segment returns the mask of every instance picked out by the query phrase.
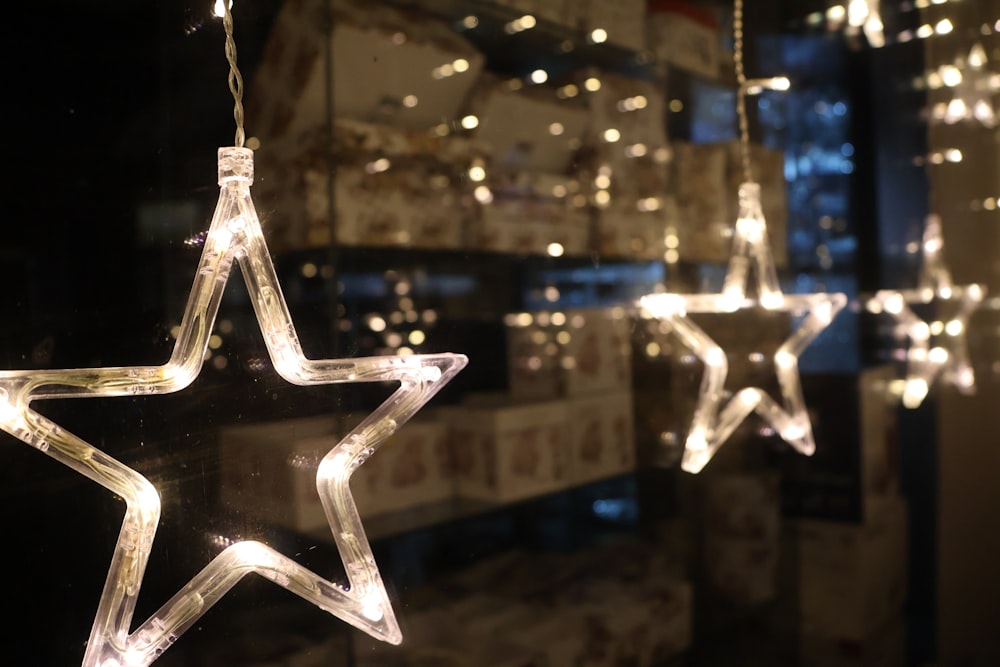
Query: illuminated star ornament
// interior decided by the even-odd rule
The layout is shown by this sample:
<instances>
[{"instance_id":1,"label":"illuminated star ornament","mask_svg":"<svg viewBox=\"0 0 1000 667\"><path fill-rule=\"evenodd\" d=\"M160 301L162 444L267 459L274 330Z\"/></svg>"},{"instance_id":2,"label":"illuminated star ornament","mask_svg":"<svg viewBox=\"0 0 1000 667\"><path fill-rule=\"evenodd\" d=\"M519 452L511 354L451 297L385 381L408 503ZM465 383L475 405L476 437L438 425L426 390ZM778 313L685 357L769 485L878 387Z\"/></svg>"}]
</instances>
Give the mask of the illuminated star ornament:
<instances>
[{"instance_id":1,"label":"illuminated star ornament","mask_svg":"<svg viewBox=\"0 0 1000 667\"><path fill-rule=\"evenodd\" d=\"M954 386L962 393L971 394L975 389L975 378L969 359L966 332L969 318L980 306L985 295L985 286L975 283L959 286L953 284L951 275L944 261L940 217L931 214L926 223L923 238L923 263L920 270L917 288L906 290L880 290L868 304L869 311L876 313L884 312L892 317L895 323L894 332L898 338L910 340L906 354L906 374L901 396L904 407L918 408L937 379ZM940 308L951 316L926 320L916 313L914 307Z\"/></svg>"},{"instance_id":2,"label":"illuminated star ornament","mask_svg":"<svg viewBox=\"0 0 1000 667\"><path fill-rule=\"evenodd\" d=\"M815 450L812 428L805 404L798 371L798 357L846 304L845 294L827 293L785 295L781 291L768 242L766 223L761 208L759 183L746 182L739 187L739 215L735 227L733 248L722 292L715 294L649 294L639 301L644 314L667 321L679 337L704 364L705 368L693 420L687 435L681 467L691 473L699 473L734 431L754 411L774 429L776 433L802 454L811 455ZM782 395L780 402L758 387L741 387L727 399L725 387L729 363L724 350L688 316L699 313L731 313L749 309L791 313L800 324L774 353L773 360ZM756 287L756 295L748 295L747 287ZM750 278L751 268L756 276L755 286Z\"/></svg>"},{"instance_id":3,"label":"illuminated star ornament","mask_svg":"<svg viewBox=\"0 0 1000 667\"><path fill-rule=\"evenodd\" d=\"M391 643L401 642L401 633L349 489L350 476L396 431L468 363L463 355L446 354L315 360L305 358L277 279L250 194L253 172L253 151L239 147L219 148L220 197L208 234L173 353L164 366L22 371L0 371L0 428L124 498L127 507L82 664L88 667L126 667L150 664L244 576L254 572L375 637ZM225 286L235 261L240 263L273 366L281 377L296 385L394 381L400 385L386 401L327 453L317 469L316 487L346 571L349 587L328 581L263 543L248 540L230 545L146 621L132 631L133 614L160 516L159 493L145 477L30 408L34 400L150 395L177 392L189 386L199 374Z\"/></svg>"}]
</instances>

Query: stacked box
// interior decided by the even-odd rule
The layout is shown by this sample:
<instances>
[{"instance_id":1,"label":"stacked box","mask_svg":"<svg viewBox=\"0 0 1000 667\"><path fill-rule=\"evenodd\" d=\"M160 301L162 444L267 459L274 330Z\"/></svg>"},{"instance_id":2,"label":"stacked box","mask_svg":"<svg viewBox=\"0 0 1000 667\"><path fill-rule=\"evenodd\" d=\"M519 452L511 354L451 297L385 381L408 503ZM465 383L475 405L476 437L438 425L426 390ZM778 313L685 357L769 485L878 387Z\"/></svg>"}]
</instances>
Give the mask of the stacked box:
<instances>
[{"instance_id":1,"label":"stacked box","mask_svg":"<svg viewBox=\"0 0 1000 667\"><path fill-rule=\"evenodd\" d=\"M664 194L669 188L669 163L672 153L667 142L663 85L659 82L638 80L590 68L582 71L573 80L588 106L589 122L586 138L588 163L585 178L592 183L591 196L597 211L597 247L604 256L663 260L665 248L664 240L669 228L676 223L677 211L673 198ZM593 81L600 82L595 91Z\"/></svg>"},{"instance_id":2,"label":"stacked box","mask_svg":"<svg viewBox=\"0 0 1000 667\"><path fill-rule=\"evenodd\" d=\"M219 439L222 482L220 501L229 508L244 511L263 521L305 532L328 525L316 488L316 473L320 461L336 444L336 420L331 414L318 417L228 427L221 430ZM320 442L315 439L319 436L325 436Z\"/></svg>"},{"instance_id":3,"label":"stacked box","mask_svg":"<svg viewBox=\"0 0 1000 667\"><path fill-rule=\"evenodd\" d=\"M565 198L547 197L512 197L494 196L493 200L482 207L481 217L472 234L471 245L477 249L518 254L582 256L588 253L590 245L590 214L587 208L573 204Z\"/></svg>"},{"instance_id":4,"label":"stacked box","mask_svg":"<svg viewBox=\"0 0 1000 667\"><path fill-rule=\"evenodd\" d=\"M326 125L328 91L332 90L334 117L381 123L424 131L455 117L483 66L484 58L468 41L437 20L393 9L383 4L351 2L336 3L331 34L323 30L329 24L324 0L300 0L284 4L276 19L248 97L248 117L253 118L262 146ZM327 42L332 46L332 71L326 72Z\"/></svg>"},{"instance_id":5,"label":"stacked box","mask_svg":"<svg viewBox=\"0 0 1000 667\"><path fill-rule=\"evenodd\" d=\"M613 544L605 550L582 551L571 554L506 553L452 576L436 589L432 606L411 616L406 642L399 650L368 646L375 641L364 637L358 655L376 651L383 661L364 664L425 664L415 659L431 657L422 651L431 646L462 655L459 664L480 665L498 664L474 646L491 646L500 638L509 645L502 655L533 653L544 667L572 667L577 665L654 667L678 658L691 645L693 596L691 585L662 569L662 553L643 545ZM407 656L399 663L389 660L392 654Z\"/></svg>"},{"instance_id":6,"label":"stacked box","mask_svg":"<svg viewBox=\"0 0 1000 667\"><path fill-rule=\"evenodd\" d=\"M551 325L551 314L530 314L508 316L506 331L508 366L508 383L512 396L519 400L543 400L559 397L562 390L562 371L560 351L562 327Z\"/></svg>"},{"instance_id":7,"label":"stacked box","mask_svg":"<svg viewBox=\"0 0 1000 667\"><path fill-rule=\"evenodd\" d=\"M562 396L580 396L601 393L617 393L631 386L631 363L630 322L622 308L589 308L567 310L554 313L543 312L511 314L506 317L508 348L508 386L513 397L517 399Z\"/></svg>"},{"instance_id":8,"label":"stacked box","mask_svg":"<svg viewBox=\"0 0 1000 667\"><path fill-rule=\"evenodd\" d=\"M710 12L684 0L649 0L647 20L648 44L658 59L711 79L719 78L722 65L722 42L718 22Z\"/></svg>"},{"instance_id":9,"label":"stacked box","mask_svg":"<svg viewBox=\"0 0 1000 667\"><path fill-rule=\"evenodd\" d=\"M673 181L678 213L678 236L680 257L687 262L728 262L731 253L733 228L735 224L728 202L727 177L727 147L720 144L693 144L685 142L673 142Z\"/></svg>"},{"instance_id":10,"label":"stacked box","mask_svg":"<svg viewBox=\"0 0 1000 667\"><path fill-rule=\"evenodd\" d=\"M385 245L453 249L463 246L469 222L478 215L467 173L472 166L482 161L485 150L474 142L458 136L434 137L393 127L340 119L334 123L332 137L320 132L298 136L294 150L287 155L273 147L259 150L259 162L267 165L268 176L255 189L255 198L265 210L276 210L266 220L277 250L327 246L335 239L344 245ZM332 214L330 206L331 193L337 208Z\"/></svg>"},{"instance_id":11,"label":"stacked box","mask_svg":"<svg viewBox=\"0 0 1000 667\"><path fill-rule=\"evenodd\" d=\"M908 549L906 501L897 496L887 496L872 503L865 521L860 524L849 524L817 520L800 520L797 525L799 557L799 591L798 608L802 636L853 642L862 642L889 624L902 610L906 595Z\"/></svg>"},{"instance_id":12,"label":"stacked box","mask_svg":"<svg viewBox=\"0 0 1000 667\"><path fill-rule=\"evenodd\" d=\"M861 641L850 641L820 637L802 637L799 641L799 666L804 667L856 667L860 665L867 667L905 667L907 663L906 623L900 615L891 621L886 627L881 628Z\"/></svg>"},{"instance_id":13,"label":"stacked box","mask_svg":"<svg viewBox=\"0 0 1000 667\"><path fill-rule=\"evenodd\" d=\"M519 83L513 87L507 82L484 74L470 96L467 113L478 118L478 123L470 134L489 148L492 156L491 169L497 172L538 172L552 174L566 174L574 157L581 148L588 121L588 112L582 99L560 99L555 88L546 84L527 87Z\"/></svg>"},{"instance_id":14,"label":"stacked box","mask_svg":"<svg viewBox=\"0 0 1000 667\"><path fill-rule=\"evenodd\" d=\"M896 378L895 369L890 363L865 369L857 376L831 375L804 376L803 390L810 412L817 449L812 457L789 457L783 463L783 513L790 517L859 523L863 522L873 507L877 507L880 498L894 497L899 491L899 404L890 391L890 385Z\"/></svg>"},{"instance_id":15,"label":"stacked box","mask_svg":"<svg viewBox=\"0 0 1000 667\"><path fill-rule=\"evenodd\" d=\"M435 416L427 414L417 416L388 438L370 458L352 474L350 483L354 500L360 515L364 517L421 506L454 498L454 482L451 466L447 423ZM304 441L302 446L322 451L336 445L335 438L317 438Z\"/></svg>"},{"instance_id":16,"label":"stacked box","mask_svg":"<svg viewBox=\"0 0 1000 667\"><path fill-rule=\"evenodd\" d=\"M757 605L771 600L776 594L776 574L779 557L780 520L779 485L776 477L741 473L707 477L704 516L706 572L715 592L730 603L738 605Z\"/></svg>"},{"instance_id":17,"label":"stacked box","mask_svg":"<svg viewBox=\"0 0 1000 667\"><path fill-rule=\"evenodd\" d=\"M450 440L457 495L465 497L500 502L514 501L568 488L571 470L567 408L565 401L522 403L499 398L494 400L472 401L457 410L450 411Z\"/></svg>"},{"instance_id":18,"label":"stacked box","mask_svg":"<svg viewBox=\"0 0 1000 667\"><path fill-rule=\"evenodd\" d=\"M597 215L597 248L602 256L610 258L626 258L636 260L665 260L672 263L679 259L679 253L675 256L670 252L679 246L680 215L675 199L669 195L632 200L628 198L614 199L606 206L600 208Z\"/></svg>"},{"instance_id":19,"label":"stacked box","mask_svg":"<svg viewBox=\"0 0 1000 667\"><path fill-rule=\"evenodd\" d=\"M608 392L616 392L631 385L631 369L630 322L625 315L624 308L606 308L576 309L566 311L566 331L570 336L562 346L563 391L568 396L578 396Z\"/></svg>"},{"instance_id":20,"label":"stacked box","mask_svg":"<svg viewBox=\"0 0 1000 667\"><path fill-rule=\"evenodd\" d=\"M581 0L586 7L584 29L589 32L602 28L607 34L607 42L629 49L640 51L645 50L647 42L646 9L646 0L621 0L614 2L603 2L599 0Z\"/></svg>"},{"instance_id":21,"label":"stacked box","mask_svg":"<svg viewBox=\"0 0 1000 667\"><path fill-rule=\"evenodd\" d=\"M572 463L571 476L573 484L580 484L628 472L635 468L634 426L633 405L631 391L573 398L568 405Z\"/></svg>"},{"instance_id":22,"label":"stacked box","mask_svg":"<svg viewBox=\"0 0 1000 667\"><path fill-rule=\"evenodd\" d=\"M630 323L621 308L594 309L512 314L507 317L508 375L509 393L514 400L530 402L564 397L569 439L570 478L573 485L617 475L635 468L634 417L631 383L631 356Z\"/></svg>"},{"instance_id":23,"label":"stacked box","mask_svg":"<svg viewBox=\"0 0 1000 667\"><path fill-rule=\"evenodd\" d=\"M579 100L560 100L553 87L546 85L526 87L517 79L514 85L485 75L471 97L467 112L478 124L468 133L490 153L476 191L476 199L482 206L481 217L472 228L470 241L472 248L523 254L585 255L590 249L590 213L586 197L580 193L579 181L574 174L574 159L581 147L587 120L586 109Z\"/></svg>"},{"instance_id":24,"label":"stacked box","mask_svg":"<svg viewBox=\"0 0 1000 667\"><path fill-rule=\"evenodd\" d=\"M347 428L331 415L313 418L237 426L224 429L220 436L220 449L223 468L223 484L219 497L226 506L246 511L265 522L301 532L325 529L328 524L316 487L318 467L323 458L336 447ZM451 470L447 425L434 412L416 417L387 439L369 459L352 474L350 482L352 494L360 514L365 517L445 500L454 496L454 482Z\"/></svg>"}]
</instances>

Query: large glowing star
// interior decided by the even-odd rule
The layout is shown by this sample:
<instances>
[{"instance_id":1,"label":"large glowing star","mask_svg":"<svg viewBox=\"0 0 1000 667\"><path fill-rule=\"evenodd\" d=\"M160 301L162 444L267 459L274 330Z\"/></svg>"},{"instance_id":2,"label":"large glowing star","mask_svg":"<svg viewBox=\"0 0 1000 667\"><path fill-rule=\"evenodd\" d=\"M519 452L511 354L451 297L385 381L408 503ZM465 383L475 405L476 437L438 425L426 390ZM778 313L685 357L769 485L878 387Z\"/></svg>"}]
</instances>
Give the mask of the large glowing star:
<instances>
[{"instance_id":1,"label":"large glowing star","mask_svg":"<svg viewBox=\"0 0 1000 667\"><path fill-rule=\"evenodd\" d=\"M969 318L981 306L986 290L981 284L955 286L943 257L943 242L939 216L928 216L923 237L923 261L915 290L882 290L876 293L867 306L871 312L889 314L895 322L894 332L898 338L910 340L906 354L906 375L901 394L903 406L910 408L919 407L938 378L967 394L975 391L975 378L969 359L966 332ZM926 320L914 311L922 306L936 311L939 319Z\"/></svg>"},{"instance_id":2,"label":"large glowing star","mask_svg":"<svg viewBox=\"0 0 1000 667\"><path fill-rule=\"evenodd\" d=\"M87 667L121 667L150 664L246 574L256 573L379 639L398 644L402 636L349 489L350 475L395 431L408 420L468 362L463 355L443 354L421 356L315 360L305 359L278 282L250 195L253 172L253 153L244 147L219 149L219 178L221 192L172 355L164 366L25 371L0 371L0 428L103 486L126 500L125 515L83 660ZM237 542L224 550L150 618L132 631L133 615L160 515L160 495L146 478L30 408L35 399L86 398L161 394L179 391L190 385L200 372L220 301L235 260L240 263L274 368L286 381L299 385L392 381L400 384L391 396L342 440L320 462L315 483L346 571L349 586L331 583L260 541Z\"/></svg>"},{"instance_id":3,"label":"large glowing star","mask_svg":"<svg viewBox=\"0 0 1000 667\"><path fill-rule=\"evenodd\" d=\"M798 372L798 357L846 304L846 296L842 294L785 295L781 291L768 242L766 224L760 204L760 185L745 182L739 189L740 211L734 234L734 243L722 292L715 294L656 294L643 297L639 305L648 315L669 321L678 336L704 363L705 369L694 417L686 439L682 468L691 473L699 472L745 418L754 411L799 452L810 456L815 450L811 424L807 413ZM801 323L775 353L773 360L782 395L780 403L759 387L744 387L728 395L725 386L728 370L727 356L722 348L687 316L692 313L724 313L756 308L792 313ZM756 296L747 296L751 268L756 273Z\"/></svg>"}]
</instances>

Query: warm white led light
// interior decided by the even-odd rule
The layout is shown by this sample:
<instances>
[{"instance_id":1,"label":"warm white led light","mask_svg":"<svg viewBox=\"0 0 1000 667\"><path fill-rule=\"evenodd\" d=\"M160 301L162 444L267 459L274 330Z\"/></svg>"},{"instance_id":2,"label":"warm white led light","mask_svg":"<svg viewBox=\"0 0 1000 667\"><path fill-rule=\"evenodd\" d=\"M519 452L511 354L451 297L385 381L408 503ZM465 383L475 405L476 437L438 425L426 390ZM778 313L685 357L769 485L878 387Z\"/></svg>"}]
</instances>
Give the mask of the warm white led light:
<instances>
[{"instance_id":1,"label":"warm white led light","mask_svg":"<svg viewBox=\"0 0 1000 667\"><path fill-rule=\"evenodd\" d=\"M97 483L125 501L125 515L84 655L84 667L149 665L191 627L243 577L254 572L375 637L391 643L400 643L402 636L348 485L351 474L468 363L463 355L448 354L312 360L304 357L249 193L253 177L253 155L250 149L234 147L219 149L220 196L171 357L164 366L0 371L0 428ZM95 398L166 394L186 389L200 374L224 290L235 262L239 262L273 366L284 379L296 386L389 381L400 385L387 400L326 454L318 469L316 486L347 576L349 587L322 578L291 558L260 542L219 540L221 553L148 619L133 629L133 615L161 512L158 492L144 476L30 408L32 401L46 399Z\"/></svg>"},{"instance_id":2,"label":"warm white led light","mask_svg":"<svg viewBox=\"0 0 1000 667\"><path fill-rule=\"evenodd\" d=\"M722 292L714 294L653 294L643 297L639 304L641 313L664 320L704 364L705 370L681 465L685 471L698 473L747 416L755 412L777 433L801 453L810 455L816 450L798 373L798 357L828 325L847 302L845 294L824 294L786 295L782 293L768 241L766 223L761 209L760 186L755 183L743 183L739 191L740 210L733 237L733 247ZM774 354L773 363L781 391L781 404L758 387L743 387L724 403L728 365L724 351L688 316L693 313L724 313L747 309L759 309L795 313L801 323ZM756 299L747 291L755 287Z\"/></svg>"},{"instance_id":3,"label":"warm white led light","mask_svg":"<svg viewBox=\"0 0 1000 667\"><path fill-rule=\"evenodd\" d=\"M216 0L213 5L213 15L218 18L223 18L226 12L226 8L223 0ZM231 11L233 4L233 0L229 0L228 4Z\"/></svg>"},{"instance_id":4,"label":"warm white led light","mask_svg":"<svg viewBox=\"0 0 1000 667\"><path fill-rule=\"evenodd\" d=\"M538 84L545 83L548 79L548 74L545 70L541 69L537 69L532 71L530 75L530 79L533 83Z\"/></svg>"},{"instance_id":5,"label":"warm white led light","mask_svg":"<svg viewBox=\"0 0 1000 667\"><path fill-rule=\"evenodd\" d=\"M871 46L877 48L884 46L885 42L884 33L884 28L880 12L880 0L850 0L847 6L846 15L848 25L856 29L861 29Z\"/></svg>"},{"instance_id":6,"label":"warm white led light","mask_svg":"<svg viewBox=\"0 0 1000 667\"><path fill-rule=\"evenodd\" d=\"M921 246L923 250L923 261L916 289L905 290L880 290L872 299L883 311L896 321L896 331L909 341L905 383L901 399L906 408L916 408L920 406L933 384L938 378L966 393L974 392L974 376L969 358L966 336L968 319L980 306L985 295L985 288L978 284L955 286L944 260L940 218L934 215L928 217ZM936 319L924 320L913 311L914 306L936 304L950 304L957 312L946 322ZM947 334L934 345L933 337Z\"/></svg>"}]
</instances>

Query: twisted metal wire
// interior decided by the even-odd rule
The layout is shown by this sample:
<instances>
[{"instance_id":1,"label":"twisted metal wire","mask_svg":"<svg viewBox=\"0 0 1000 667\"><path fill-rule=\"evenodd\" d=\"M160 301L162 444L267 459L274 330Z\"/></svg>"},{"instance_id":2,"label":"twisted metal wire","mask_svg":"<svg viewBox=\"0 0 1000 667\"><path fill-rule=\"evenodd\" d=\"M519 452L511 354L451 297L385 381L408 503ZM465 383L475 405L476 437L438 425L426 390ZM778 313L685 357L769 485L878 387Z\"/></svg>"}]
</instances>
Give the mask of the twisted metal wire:
<instances>
[{"instance_id":1,"label":"twisted metal wire","mask_svg":"<svg viewBox=\"0 0 1000 667\"><path fill-rule=\"evenodd\" d=\"M235 142L236 147L243 147L245 142L243 94L243 78L237 66L237 53L233 33L233 21L230 8L230 1L222 0L224 10L223 21L226 36L225 49L226 57L230 67L228 79L229 87L234 99L234 119L236 123Z\"/></svg>"}]
</instances>

